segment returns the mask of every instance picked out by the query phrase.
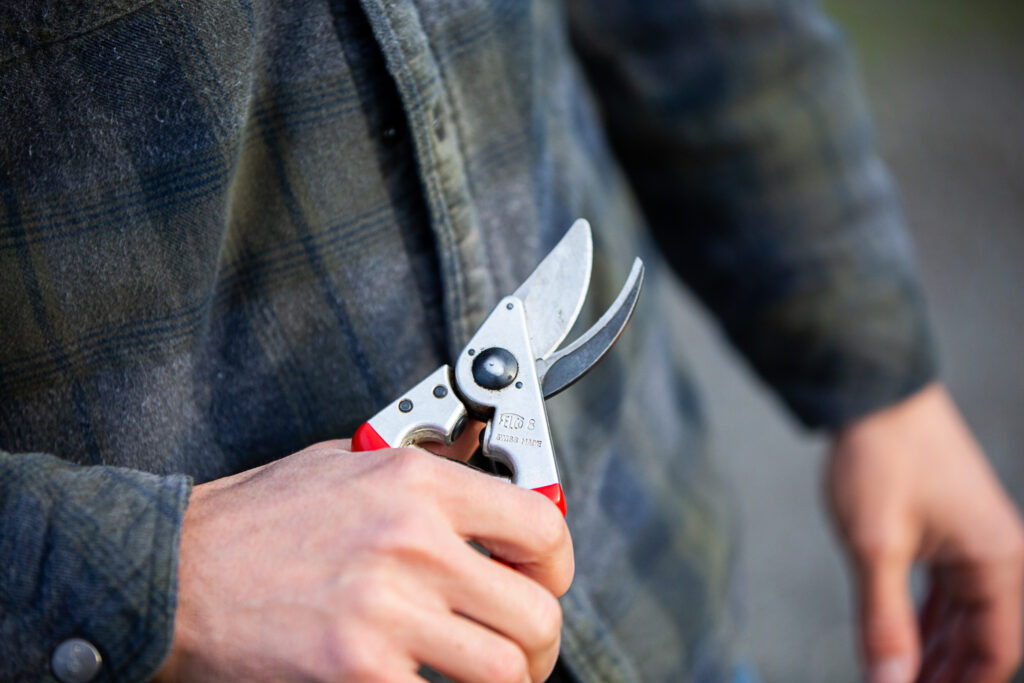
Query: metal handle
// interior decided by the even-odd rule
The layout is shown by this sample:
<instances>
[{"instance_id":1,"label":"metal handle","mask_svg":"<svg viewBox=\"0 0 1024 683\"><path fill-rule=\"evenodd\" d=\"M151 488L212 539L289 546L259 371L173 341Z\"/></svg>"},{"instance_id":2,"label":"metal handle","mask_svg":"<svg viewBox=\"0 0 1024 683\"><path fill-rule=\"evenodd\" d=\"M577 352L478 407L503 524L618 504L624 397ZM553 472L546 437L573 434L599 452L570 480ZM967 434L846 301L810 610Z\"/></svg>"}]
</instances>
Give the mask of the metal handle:
<instances>
[{"instance_id":1,"label":"metal handle","mask_svg":"<svg viewBox=\"0 0 1024 683\"><path fill-rule=\"evenodd\" d=\"M353 451L369 451L387 448L398 448L426 441L437 441L450 445L460 434L466 423L466 408L452 390L450 366L443 365L357 429L352 441Z\"/></svg>"}]
</instances>

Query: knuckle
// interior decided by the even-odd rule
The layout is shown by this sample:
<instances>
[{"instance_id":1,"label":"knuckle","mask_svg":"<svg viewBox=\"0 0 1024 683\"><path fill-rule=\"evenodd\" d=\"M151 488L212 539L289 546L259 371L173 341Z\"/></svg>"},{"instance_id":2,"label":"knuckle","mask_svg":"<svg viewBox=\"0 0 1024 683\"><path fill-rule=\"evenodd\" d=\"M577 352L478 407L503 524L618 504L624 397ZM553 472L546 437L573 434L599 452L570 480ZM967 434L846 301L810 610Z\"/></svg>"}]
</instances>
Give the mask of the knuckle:
<instances>
[{"instance_id":1,"label":"knuckle","mask_svg":"<svg viewBox=\"0 0 1024 683\"><path fill-rule=\"evenodd\" d=\"M575 567L575 561L573 553L570 547L568 554L568 562L561 567L561 571L556 579L556 584L554 588L554 592L557 597L560 597L568 592L574 579Z\"/></svg>"},{"instance_id":2,"label":"knuckle","mask_svg":"<svg viewBox=\"0 0 1024 683\"><path fill-rule=\"evenodd\" d=\"M850 546L856 560L863 565L873 566L890 564L904 559L906 555L906 545L901 535L889 529L872 526L854 529L850 536Z\"/></svg>"},{"instance_id":3,"label":"knuckle","mask_svg":"<svg viewBox=\"0 0 1024 683\"><path fill-rule=\"evenodd\" d=\"M389 455L388 470L387 474L394 484L404 487L414 488L422 484L429 475L430 457L414 448L398 448L391 451Z\"/></svg>"},{"instance_id":4,"label":"knuckle","mask_svg":"<svg viewBox=\"0 0 1024 683\"><path fill-rule=\"evenodd\" d=\"M502 646L495 648L487 664L487 670L484 672L487 680L497 683L520 683L529 676L529 668L526 656L519 648L506 640Z\"/></svg>"},{"instance_id":5,"label":"knuckle","mask_svg":"<svg viewBox=\"0 0 1024 683\"><path fill-rule=\"evenodd\" d=\"M372 681L379 680L378 671L379 667L371 648L367 647L366 638L358 630L346 625L341 625L335 631L331 640L328 656L330 670L339 680L354 681Z\"/></svg>"},{"instance_id":6,"label":"knuckle","mask_svg":"<svg viewBox=\"0 0 1024 683\"><path fill-rule=\"evenodd\" d=\"M388 454L388 466L391 471L389 476L396 477L414 475L419 471L420 465L420 454L414 449L392 449Z\"/></svg>"},{"instance_id":7,"label":"knuckle","mask_svg":"<svg viewBox=\"0 0 1024 683\"><path fill-rule=\"evenodd\" d=\"M562 621L562 610L558 601L549 593L542 591L542 595L536 603L536 613L533 617L532 623L536 630L536 641L535 649L544 651L553 648L560 640Z\"/></svg>"},{"instance_id":8,"label":"knuckle","mask_svg":"<svg viewBox=\"0 0 1024 683\"><path fill-rule=\"evenodd\" d=\"M397 512L381 525L374 537L372 543L381 556L400 559L406 562L433 562L444 558L439 551L437 540L439 535L426 510L421 514L414 514L410 511L402 510Z\"/></svg>"},{"instance_id":9,"label":"knuckle","mask_svg":"<svg viewBox=\"0 0 1024 683\"><path fill-rule=\"evenodd\" d=\"M538 558L543 561L551 572L545 584L549 590L559 596L565 593L572 583L574 572L574 562L571 538L568 527L556 508L547 501L542 501L543 511L535 518L535 522L531 525L531 541Z\"/></svg>"},{"instance_id":10,"label":"knuckle","mask_svg":"<svg viewBox=\"0 0 1024 683\"><path fill-rule=\"evenodd\" d=\"M539 549L546 554L553 555L563 550L568 541L568 529L565 522L556 509L550 503L545 501L543 514L538 515L533 531Z\"/></svg>"},{"instance_id":11,"label":"knuckle","mask_svg":"<svg viewBox=\"0 0 1024 683\"><path fill-rule=\"evenodd\" d=\"M1007 515L995 520L982 520L987 523L978 524L973 527L972 532L963 542L964 552L967 558L975 561L1010 567L1024 567L1024 525L1015 515Z\"/></svg>"},{"instance_id":12,"label":"knuckle","mask_svg":"<svg viewBox=\"0 0 1024 683\"><path fill-rule=\"evenodd\" d=\"M340 626L341 634L347 634L346 628L353 624L359 624L363 628L381 619L388 612L389 594L391 587L390 583L381 571L367 571L360 576L360 582L358 590L348 590L343 600L344 606L342 611L346 616L346 625Z\"/></svg>"},{"instance_id":13,"label":"knuckle","mask_svg":"<svg viewBox=\"0 0 1024 683\"><path fill-rule=\"evenodd\" d=\"M862 636L864 649L867 654L879 657L890 653L902 651L909 646L912 639L913 623L907 619L906 615L890 612L875 614L867 618L863 626Z\"/></svg>"}]
</instances>

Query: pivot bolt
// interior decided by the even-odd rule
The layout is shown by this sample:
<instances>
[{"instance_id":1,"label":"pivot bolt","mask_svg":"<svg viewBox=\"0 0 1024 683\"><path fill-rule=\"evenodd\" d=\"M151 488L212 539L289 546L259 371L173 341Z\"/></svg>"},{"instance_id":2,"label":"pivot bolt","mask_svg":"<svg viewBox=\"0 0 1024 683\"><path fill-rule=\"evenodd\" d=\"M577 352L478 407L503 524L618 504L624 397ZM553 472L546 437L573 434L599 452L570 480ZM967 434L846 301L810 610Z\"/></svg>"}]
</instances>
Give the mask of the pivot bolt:
<instances>
[{"instance_id":1,"label":"pivot bolt","mask_svg":"<svg viewBox=\"0 0 1024 683\"><path fill-rule=\"evenodd\" d=\"M497 390L504 388L514 381L518 373L518 362L511 352L503 348L493 347L482 351L474 360L472 365L473 377L477 384L486 389Z\"/></svg>"}]
</instances>

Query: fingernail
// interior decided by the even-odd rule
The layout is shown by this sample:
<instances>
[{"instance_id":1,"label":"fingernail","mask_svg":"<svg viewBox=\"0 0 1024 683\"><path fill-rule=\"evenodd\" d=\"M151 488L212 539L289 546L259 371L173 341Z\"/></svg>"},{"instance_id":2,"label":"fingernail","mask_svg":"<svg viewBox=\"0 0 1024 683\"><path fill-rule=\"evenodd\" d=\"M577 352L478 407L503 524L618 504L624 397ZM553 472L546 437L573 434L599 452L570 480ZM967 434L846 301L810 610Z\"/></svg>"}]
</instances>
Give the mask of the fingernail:
<instances>
[{"instance_id":1,"label":"fingernail","mask_svg":"<svg viewBox=\"0 0 1024 683\"><path fill-rule=\"evenodd\" d=\"M910 660L905 657L898 657L883 660L872 665L869 670L868 679L869 683L910 683L913 674Z\"/></svg>"}]
</instances>

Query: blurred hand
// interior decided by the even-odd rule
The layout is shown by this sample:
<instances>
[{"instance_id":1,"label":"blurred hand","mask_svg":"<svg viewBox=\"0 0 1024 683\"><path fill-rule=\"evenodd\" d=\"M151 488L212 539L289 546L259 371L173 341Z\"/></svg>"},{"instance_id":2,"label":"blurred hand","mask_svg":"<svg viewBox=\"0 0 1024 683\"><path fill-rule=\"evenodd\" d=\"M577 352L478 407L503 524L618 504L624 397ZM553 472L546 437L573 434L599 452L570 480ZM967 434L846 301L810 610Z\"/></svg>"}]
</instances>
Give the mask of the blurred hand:
<instances>
[{"instance_id":1,"label":"blurred hand","mask_svg":"<svg viewBox=\"0 0 1024 683\"><path fill-rule=\"evenodd\" d=\"M323 442L272 464L194 488L184 521L179 568L179 596L171 654L157 675L160 680L274 680L417 681L416 670L423 664L459 681L541 681L552 671L559 650L561 613L556 597L567 591L574 571L570 534L557 508L545 497L413 448L352 454L347 441ZM513 566L502 565L469 546L467 540L475 541Z\"/></svg>"},{"instance_id":2,"label":"blurred hand","mask_svg":"<svg viewBox=\"0 0 1024 683\"><path fill-rule=\"evenodd\" d=\"M860 635L868 681L879 683L968 681L972 682L1007 681L1020 663L1022 643L1022 585L1024 581L1024 533L1021 521L945 390L934 384L900 404L859 421L837 436L827 476L829 496L839 533L852 558L859 601ZM909 571L916 560L930 567L930 590L920 617L916 616L909 585Z\"/></svg>"}]
</instances>

